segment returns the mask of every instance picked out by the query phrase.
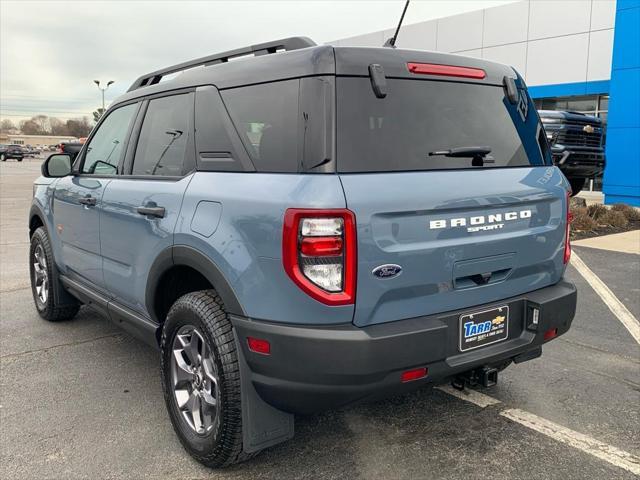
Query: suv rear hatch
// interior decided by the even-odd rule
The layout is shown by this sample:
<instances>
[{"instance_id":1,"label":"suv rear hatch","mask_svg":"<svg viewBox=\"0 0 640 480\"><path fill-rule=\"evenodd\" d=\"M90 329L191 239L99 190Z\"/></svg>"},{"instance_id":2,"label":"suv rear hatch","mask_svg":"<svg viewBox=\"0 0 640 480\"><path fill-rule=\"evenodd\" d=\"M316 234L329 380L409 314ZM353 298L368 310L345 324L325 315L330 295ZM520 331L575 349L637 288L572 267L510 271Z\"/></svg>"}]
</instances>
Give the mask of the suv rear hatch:
<instances>
[{"instance_id":1,"label":"suv rear hatch","mask_svg":"<svg viewBox=\"0 0 640 480\"><path fill-rule=\"evenodd\" d=\"M337 164L348 208L356 214L358 251L356 308L353 323L364 326L455 310L491 303L557 283L563 274L566 225L566 180L551 162L543 129L523 84L517 77L518 100L510 103L500 77L488 73L487 78L477 79L413 75L406 66L404 75L384 78L386 96L375 95L369 76L339 76L336 80ZM484 159L431 154L455 148L483 146L492 150Z\"/></svg>"}]
</instances>

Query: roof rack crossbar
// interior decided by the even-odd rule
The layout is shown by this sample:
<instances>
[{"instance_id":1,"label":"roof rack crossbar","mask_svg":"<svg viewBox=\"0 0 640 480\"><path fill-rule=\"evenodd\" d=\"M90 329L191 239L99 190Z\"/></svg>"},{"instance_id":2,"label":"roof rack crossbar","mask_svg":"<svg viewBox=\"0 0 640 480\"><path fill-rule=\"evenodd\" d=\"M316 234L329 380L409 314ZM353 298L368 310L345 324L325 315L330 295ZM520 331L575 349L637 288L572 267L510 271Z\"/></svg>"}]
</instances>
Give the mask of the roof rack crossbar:
<instances>
[{"instance_id":1,"label":"roof rack crossbar","mask_svg":"<svg viewBox=\"0 0 640 480\"><path fill-rule=\"evenodd\" d=\"M225 63L234 58L251 55L258 56L276 53L280 51L288 51L315 46L315 42L306 37L291 37L219 53L185 62L152 72L144 75L135 80L127 91L129 92L144 87L159 83L163 77L178 72L200 66L209 66L221 63Z\"/></svg>"}]
</instances>

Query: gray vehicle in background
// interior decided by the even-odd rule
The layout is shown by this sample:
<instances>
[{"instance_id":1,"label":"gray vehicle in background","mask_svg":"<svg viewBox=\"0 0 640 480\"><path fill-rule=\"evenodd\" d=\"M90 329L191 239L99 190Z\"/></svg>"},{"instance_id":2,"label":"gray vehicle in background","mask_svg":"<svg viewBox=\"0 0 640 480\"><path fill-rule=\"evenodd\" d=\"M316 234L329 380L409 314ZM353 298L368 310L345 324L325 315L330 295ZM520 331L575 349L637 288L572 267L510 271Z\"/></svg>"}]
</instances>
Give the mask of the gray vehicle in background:
<instances>
[{"instance_id":1,"label":"gray vehicle in background","mask_svg":"<svg viewBox=\"0 0 640 480\"><path fill-rule=\"evenodd\" d=\"M558 166L568 179L574 195L580 192L587 180L603 174L606 163L603 140L604 129L601 119L577 112L544 110L539 110L538 113L544 126L547 138L550 144L554 164Z\"/></svg>"},{"instance_id":2,"label":"gray vehicle in background","mask_svg":"<svg viewBox=\"0 0 640 480\"><path fill-rule=\"evenodd\" d=\"M294 37L209 56L142 75L106 112L76 157L55 153L42 164L42 176L36 180L28 225L31 242L29 262L35 308L44 319L55 322L73 317L83 303L160 350L162 386L171 422L186 451L203 464L220 468L246 459L263 449L293 437L295 414L306 414L447 382L462 390L467 385L493 386L504 368L540 357L544 344L567 332L575 313L577 289L563 278L569 258L569 184L552 160L544 130L521 77L509 66L461 56L390 48L360 48L317 45L305 37ZM183 75L161 82L163 77L181 71Z\"/></svg>"}]
</instances>

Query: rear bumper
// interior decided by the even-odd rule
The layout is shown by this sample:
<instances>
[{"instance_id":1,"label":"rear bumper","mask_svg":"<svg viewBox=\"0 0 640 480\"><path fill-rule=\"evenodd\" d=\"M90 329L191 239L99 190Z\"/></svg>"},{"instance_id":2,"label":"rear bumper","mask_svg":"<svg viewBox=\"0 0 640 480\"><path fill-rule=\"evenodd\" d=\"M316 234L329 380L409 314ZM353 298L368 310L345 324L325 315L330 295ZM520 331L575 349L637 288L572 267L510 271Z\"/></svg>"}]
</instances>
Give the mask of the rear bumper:
<instances>
[{"instance_id":1,"label":"rear bumper","mask_svg":"<svg viewBox=\"0 0 640 480\"><path fill-rule=\"evenodd\" d=\"M276 324L235 317L231 318L250 370L251 380L260 396L268 403L277 408L288 412L306 414L366 399L372 399L405 392L424 385L440 383L460 373L483 366L497 366L513 361L517 363L539 356L545 331L556 329L559 336L569 329L575 313L577 294L573 284L563 281L555 285L492 304L479 305L474 308L360 328L351 324L331 327L311 327ZM466 352L458 351L459 317L463 314L508 304L510 308L509 337L504 341ZM271 355L258 354L248 350L246 338L250 336L268 340L271 345ZM417 367L428 367L428 375L424 378L406 383L400 383L401 372ZM526 329L528 306L537 306L540 310L540 320L536 330Z\"/></svg>"}]
</instances>

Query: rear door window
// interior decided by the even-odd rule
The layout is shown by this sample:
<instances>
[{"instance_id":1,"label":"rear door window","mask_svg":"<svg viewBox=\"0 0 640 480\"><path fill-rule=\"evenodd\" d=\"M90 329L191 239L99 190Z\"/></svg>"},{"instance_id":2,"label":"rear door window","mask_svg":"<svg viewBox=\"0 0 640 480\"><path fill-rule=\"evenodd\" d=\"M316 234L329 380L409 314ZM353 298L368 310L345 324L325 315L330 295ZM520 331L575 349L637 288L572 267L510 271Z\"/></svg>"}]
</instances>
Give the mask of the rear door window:
<instances>
[{"instance_id":1,"label":"rear door window","mask_svg":"<svg viewBox=\"0 0 640 480\"><path fill-rule=\"evenodd\" d=\"M148 105L140 133L135 153L132 175L182 176L189 137L192 133L190 120L193 110L193 97L190 93L151 99Z\"/></svg>"},{"instance_id":2,"label":"rear door window","mask_svg":"<svg viewBox=\"0 0 640 480\"><path fill-rule=\"evenodd\" d=\"M297 172L298 158L298 107L299 79L237 88L221 91L221 95L233 122L257 170L265 172Z\"/></svg>"},{"instance_id":3,"label":"rear door window","mask_svg":"<svg viewBox=\"0 0 640 480\"><path fill-rule=\"evenodd\" d=\"M517 167L546 164L548 159L539 142L541 127L533 106L525 91L520 91L521 101L520 106L510 104L501 86L455 82L400 79L388 79L388 95L381 99L374 96L369 78L339 77L337 81L337 152L338 172L369 172L477 168L472 166L472 158L453 158L445 156L430 156L428 153L464 147L488 147L492 150L489 156L493 163L484 163L485 167Z\"/></svg>"}]
</instances>

